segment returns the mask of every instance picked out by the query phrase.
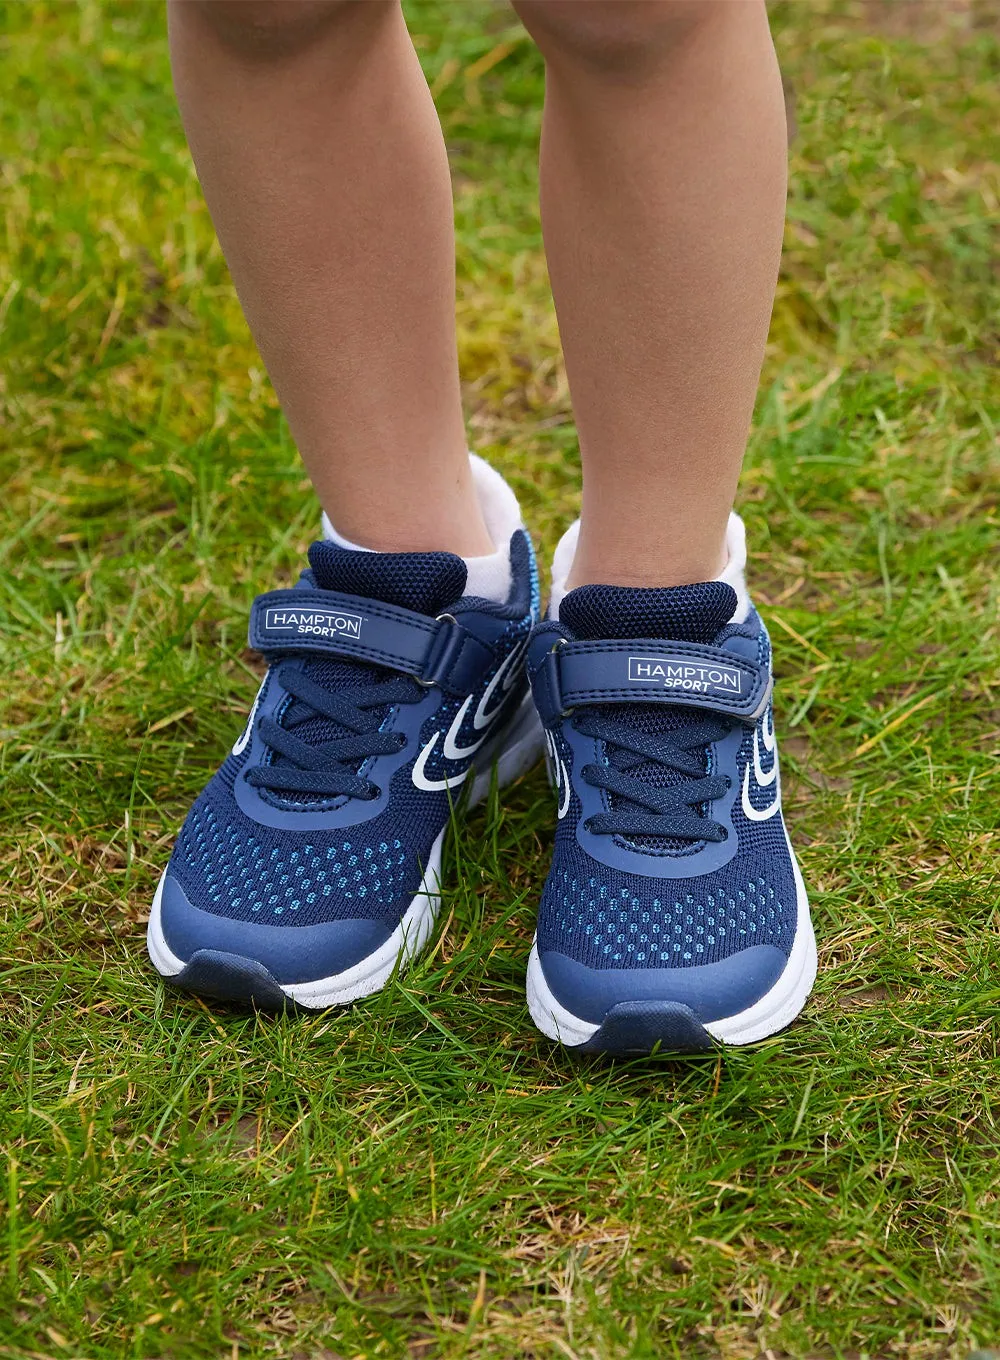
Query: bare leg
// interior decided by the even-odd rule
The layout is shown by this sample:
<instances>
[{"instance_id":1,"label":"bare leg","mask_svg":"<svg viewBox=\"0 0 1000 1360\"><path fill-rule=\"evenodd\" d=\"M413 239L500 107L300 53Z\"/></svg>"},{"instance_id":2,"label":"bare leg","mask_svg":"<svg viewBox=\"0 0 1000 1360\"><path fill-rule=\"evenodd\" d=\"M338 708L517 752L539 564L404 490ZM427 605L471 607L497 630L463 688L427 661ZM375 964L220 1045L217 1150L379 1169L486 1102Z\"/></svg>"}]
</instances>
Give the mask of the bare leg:
<instances>
[{"instance_id":1,"label":"bare leg","mask_svg":"<svg viewBox=\"0 0 1000 1360\"><path fill-rule=\"evenodd\" d=\"M447 158L439 124L398 5L381 0L171 0L169 12L174 79L187 132L203 188L244 309L321 502L342 535L367 547L397 550L446 548L467 556L493 551L471 483L462 418L455 342L453 215Z\"/></svg>"},{"instance_id":2,"label":"bare leg","mask_svg":"<svg viewBox=\"0 0 1000 1360\"><path fill-rule=\"evenodd\" d=\"M711 579L724 563L724 538L752 414L779 262L786 183L786 129L780 80L762 0L515 0L515 7L547 59L547 90L541 152L541 197L545 242L580 438L584 485L580 540L569 584L673 585Z\"/></svg>"}]
</instances>

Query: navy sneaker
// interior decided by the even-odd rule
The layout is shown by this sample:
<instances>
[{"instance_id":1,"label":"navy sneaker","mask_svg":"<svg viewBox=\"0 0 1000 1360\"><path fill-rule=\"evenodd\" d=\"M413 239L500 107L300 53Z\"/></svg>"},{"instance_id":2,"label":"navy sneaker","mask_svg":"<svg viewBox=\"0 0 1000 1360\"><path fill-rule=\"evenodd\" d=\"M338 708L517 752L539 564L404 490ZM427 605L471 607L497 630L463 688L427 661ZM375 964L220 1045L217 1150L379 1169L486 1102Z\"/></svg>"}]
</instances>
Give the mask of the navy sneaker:
<instances>
[{"instance_id":1,"label":"navy sneaker","mask_svg":"<svg viewBox=\"0 0 1000 1360\"><path fill-rule=\"evenodd\" d=\"M759 1040L786 1026L804 1005L816 973L816 951L805 889L784 827L772 709L770 644L764 624L744 596L744 622L731 622L739 604L732 585L719 581L667 590L585 586L564 596L557 619L538 626L528 652L531 683L546 735L559 816L552 867L544 889L527 978L528 1007L542 1033L574 1049L619 1054L693 1050Z\"/></svg>"},{"instance_id":2,"label":"navy sneaker","mask_svg":"<svg viewBox=\"0 0 1000 1360\"><path fill-rule=\"evenodd\" d=\"M318 541L297 587L258 596L251 615L250 642L270 664L243 734L190 811L156 894L148 927L148 951L160 975L195 993L281 1010L289 1002L317 1010L376 992L429 938L437 912L442 841L456 802L473 803L487 791L494 765L501 785L513 780L541 756L543 739L527 685L524 654L538 611L537 573L528 535L519 527L510 538L511 590L503 605L466 595L467 564L451 553L366 553Z\"/></svg>"}]
</instances>

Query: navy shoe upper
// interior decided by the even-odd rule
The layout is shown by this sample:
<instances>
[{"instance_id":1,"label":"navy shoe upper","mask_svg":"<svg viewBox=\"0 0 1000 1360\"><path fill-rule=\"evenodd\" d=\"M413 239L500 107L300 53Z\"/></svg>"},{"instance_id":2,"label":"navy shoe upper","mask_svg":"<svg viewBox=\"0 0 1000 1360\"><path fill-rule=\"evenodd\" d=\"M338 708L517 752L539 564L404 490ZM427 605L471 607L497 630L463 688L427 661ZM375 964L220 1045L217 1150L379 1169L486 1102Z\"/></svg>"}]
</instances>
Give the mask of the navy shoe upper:
<instances>
[{"instance_id":1,"label":"navy shoe upper","mask_svg":"<svg viewBox=\"0 0 1000 1360\"><path fill-rule=\"evenodd\" d=\"M731 623L737 596L727 583L715 582L669 589L581 588L564 597L558 620L538 627L528 655L532 686L546 731L559 811L553 862L542 896L537 929L538 950L549 987L560 1002L579 1017L598 1022L612 1004L632 1000L672 1000L690 1006L701 1021L740 1012L769 990L787 962L798 920L796 880L781 813L780 787L771 708L770 645L763 623L753 609L744 623Z\"/></svg>"},{"instance_id":2,"label":"navy shoe upper","mask_svg":"<svg viewBox=\"0 0 1000 1360\"><path fill-rule=\"evenodd\" d=\"M195 948L223 949L271 962L288 981L301 966L311 928L337 921L345 926L316 947L312 977L325 976L356 963L391 934L418 891L432 850L478 751L500 731L525 696L524 652L539 607L535 560L527 535L519 530L511 540L512 590L503 606L465 595L466 564L449 553L380 554L347 551L327 542L312 545L309 568L294 588L266 593L253 604L249 640L268 660L268 670L242 737L190 810L174 849L163 897L163 928L168 943L183 959ZM301 927L301 939L279 945L274 931Z\"/></svg>"}]
</instances>

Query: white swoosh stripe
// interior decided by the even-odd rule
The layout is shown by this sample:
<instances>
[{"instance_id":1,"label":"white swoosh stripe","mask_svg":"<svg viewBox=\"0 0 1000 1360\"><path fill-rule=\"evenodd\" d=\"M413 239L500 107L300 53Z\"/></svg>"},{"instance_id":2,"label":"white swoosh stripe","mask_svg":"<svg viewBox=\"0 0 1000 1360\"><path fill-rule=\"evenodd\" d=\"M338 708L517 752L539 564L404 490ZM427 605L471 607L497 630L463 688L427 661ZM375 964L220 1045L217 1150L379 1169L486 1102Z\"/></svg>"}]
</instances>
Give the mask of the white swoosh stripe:
<instances>
[{"instance_id":1,"label":"white swoosh stripe","mask_svg":"<svg viewBox=\"0 0 1000 1360\"><path fill-rule=\"evenodd\" d=\"M546 731L545 738L551 759L551 765L553 780L558 797L557 818L562 821L569 809L571 792L566 767L558 751L554 737Z\"/></svg>"},{"instance_id":2,"label":"white swoosh stripe","mask_svg":"<svg viewBox=\"0 0 1000 1360\"><path fill-rule=\"evenodd\" d=\"M446 758L453 760L460 760L474 753L486 739L489 733L487 732L477 740L464 747L458 745L456 739L472 701L473 696L469 695L460 707L445 736L443 747L443 753Z\"/></svg>"},{"instance_id":3,"label":"white swoosh stripe","mask_svg":"<svg viewBox=\"0 0 1000 1360\"><path fill-rule=\"evenodd\" d=\"M556 767L556 763L558 756L553 736L548 730L544 730L544 737L549 759L549 767L552 778L552 782L557 784L558 780L558 771Z\"/></svg>"},{"instance_id":4,"label":"white swoosh stripe","mask_svg":"<svg viewBox=\"0 0 1000 1360\"><path fill-rule=\"evenodd\" d=\"M758 734L758 729L755 729L754 738L753 756L754 772L757 783L763 788L770 786L777 777L778 766L775 760L769 773L764 771L761 764ZM772 732L772 751L775 744Z\"/></svg>"},{"instance_id":5,"label":"white swoosh stripe","mask_svg":"<svg viewBox=\"0 0 1000 1360\"><path fill-rule=\"evenodd\" d=\"M456 775L447 777L442 780L429 780L424 773L427 762L441 734L438 730L432 736L419 753L412 772L412 782L419 789L425 791L436 792L456 787L464 781L470 772L471 766Z\"/></svg>"},{"instance_id":6,"label":"white swoosh stripe","mask_svg":"<svg viewBox=\"0 0 1000 1360\"><path fill-rule=\"evenodd\" d=\"M744 775L742 787L742 809L746 817L752 821L761 822L768 820L777 812L780 806L780 786L776 787L772 803L764 809L758 809L753 806L749 798L750 768L749 762L744 768Z\"/></svg>"},{"instance_id":7,"label":"white swoosh stripe","mask_svg":"<svg viewBox=\"0 0 1000 1360\"><path fill-rule=\"evenodd\" d=\"M776 740L774 731L772 714L769 710L761 727L761 735L765 749L770 753L774 752L776 745Z\"/></svg>"},{"instance_id":8,"label":"white swoosh stripe","mask_svg":"<svg viewBox=\"0 0 1000 1360\"><path fill-rule=\"evenodd\" d=\"M487 687L473 716L473 725L478 731L489 725L495 715L495 711L487 713L487 707L498 685L502 683L504 692L508 691L517 678L516 666L525 654L530 638L526 638L523 643L512 651L501 665Z\"/></svg>"},{"instance_id":9,"label":"white swoosh stripe","mask_svg":"<svg viewBox=\"0 0 1000 1360\"><path fill-rule=\"evenodd\" d=\"M472 694L466 698L451 723L442 744L442 755L451 760L467 759L491 736L491 729L502 708L506 694L519 676L515 665L524 657L530 638L526 638L522 644L514 649L501 664L489 683L473 715L473 727L483 734L469 746L459 746L457 738L473 699ZM438 730L421 750L413 767L412 780L416 787L425 791L438 791L457 786L468 776L471 767L467 767L462 773L439 780L429 780L424 773L427 762L441 734ZM489 712L484 711L499 684L505 697L498 706Z\"/></svg>"},{"instance_id":10,"label":"white swoosh stripe","mask_svg":"<svg viewBox=\"0 0 1000 1360\"><path fill-rule=\"evenodd\" d=\"M508 655L486 689L473 718L473 726L484 733L481 737L467 746L459 746L457 737L473 700L471 694L463 703L452 722L446 735L442 750L445 757L454 760L460 760L473 754L489 736L489 729L503 704L486 714L482 711L500 681L505 696L519 676L514 664L525 653L526 643Z\"/></svg>"},{"instance_id":11,"label":"white swoosh stripe","mask_svg":"<svg viewBox=\"0 0 1000 1360\"><path fill-rule=\"evenodd\" d=\"M239 756L244 752L249 744L251 739L254 721L267 678L266 674L264 679L261 683L246 722L244 730L232 748L232 755Z\"/></svg>"},{"instance_id":12,"label":"white swoosh stripe","mask_svg":"<svg viewBox=\"0 0 1000 1360\"><path fill-rule=\"evenodd\" d=\"M560 791L560 800L557 812L558 819L562 820L568 812L571 793L567 770L561 757L557 757L559 770L557 785Z\"/></svg>"}]
</instances>

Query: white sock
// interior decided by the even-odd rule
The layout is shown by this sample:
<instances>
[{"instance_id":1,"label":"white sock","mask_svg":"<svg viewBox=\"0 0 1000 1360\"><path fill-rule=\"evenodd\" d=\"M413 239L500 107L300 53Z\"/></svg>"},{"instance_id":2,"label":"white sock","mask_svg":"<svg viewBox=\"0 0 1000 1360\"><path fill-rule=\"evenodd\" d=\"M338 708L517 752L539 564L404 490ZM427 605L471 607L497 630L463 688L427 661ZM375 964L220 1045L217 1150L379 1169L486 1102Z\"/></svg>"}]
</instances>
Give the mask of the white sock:
<instances>
[{"instance_id":1,"label":"white sock","mask_svg":"<svg viewBox=\"0 0 1000 1360\"><path fill-rule=\"evenodd\" d=\"M726 544L728 555L728 562L722 573L716 579L731 585L737 595L737 606L730 623L742 623L747 619L751 606L745 577L747 556L745 527L740 516L733 511L729 517Z\"/></svg>"},{"instance_id":2,"label":"white sock","mask_svg":"<svg viewBox=\"0 0 1000 1360\"><path fill-rule=\"evenodd\" d=\"M548 618L559 619L559 609L563 599L568 592L567 581L575 557L581 522L577 519L572 523L559 540L554 554L551 577L551 586Z\"/></svg>"},{"instance_id":3,"label":"white sock","mask_svg":"<svg viewBox=\"0 0 1000 1360\"><path fill-rule=\"evenodd\" d=\"M741 518L732 511L728 521L726 544L728 556L727 565L717 579L732 586L737 596L737 607L730 622L743 623L749 615L750 601L745 581L746 551L745 528ZM560 604L567 593L567 580L573 565L579 535L580 521L576 519L565 532L557 545L553 559L552 580L548 617L558 620Z\"/></svg>"},{"instance_id":4,"label":"white sock","mask_svg":"<svg viewBox=\"0 0 1000 1360\"><path fill-rule=\"evenodd\" d=\"M502 476L479 456L469 453L471 470L484 521L496 548L492 554L463 558L468 572L465 594L504 604L509 594L512 582L509 545L512 536L522 525L520 510L514 493ZM323 537L348 551L376 551L347 540L336 529L325 511L322 516Z\"/></svg>"}]
</instances>

